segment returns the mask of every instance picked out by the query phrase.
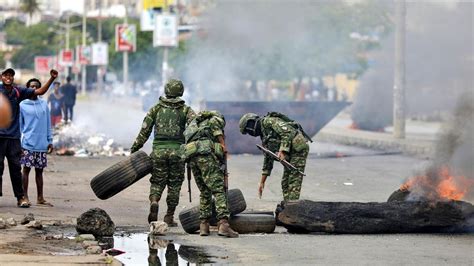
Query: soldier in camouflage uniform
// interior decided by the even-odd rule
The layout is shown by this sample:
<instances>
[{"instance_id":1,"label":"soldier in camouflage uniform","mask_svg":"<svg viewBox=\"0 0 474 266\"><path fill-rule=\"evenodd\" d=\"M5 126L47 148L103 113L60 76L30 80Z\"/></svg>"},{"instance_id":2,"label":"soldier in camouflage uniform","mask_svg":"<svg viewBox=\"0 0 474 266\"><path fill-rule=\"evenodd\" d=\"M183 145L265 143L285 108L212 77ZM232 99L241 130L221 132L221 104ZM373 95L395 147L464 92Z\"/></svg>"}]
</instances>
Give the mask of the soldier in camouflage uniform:
<instances>
[{"instance_id":1,"label":"soldier in camouflage uniform","mask_svg":"<svg viewBox=\"0 0 474 266\"><path fill-rule=\"evenodd\" d=\"M252 136L261 138L263 146L277 154L280 159L285 159L303 173L305 167L309 149L307 142L309 139L302 129L300 125L287 117L279 113L273 112L261 118L257 115L252 113L248 113L242 116L239 122L240 132L243 134L248 134ZM300 196L301 187L303 179L303 175L294 170L286 169L285 167L281 183L284 201L293 200L298 200ZM269 156L265 154L261 179L258 189L259 196L261 197L267 177L270 176L273 166L273 159Z\"/></svg>"},{"instance_id":2,"label":"soldier in camouflage uniform","mask_svg":"<svg viewBox=\"0 0 474 266\"><path fill-rule=\"evenodd\" d=\"M200 196L200 236L209 236L209 221L212 211L212 197L214 195L217 214L218 224L218 234L222 236L231 237L238 237L238 233L234 232L230 227L228 220L230 214L228 209L226 189L226 179L224 169L221 167L227 155L223 131L225 124L224 117L219 113L215 111L204 111L199 113L186 129L184 133L186 141L185 152L186 159L190 161L193 174L197 185L201 193Z\"/></svg>"},{"instance_id":3,"label":"soldier in camouflage uniform","mask_svg":"<svg viewBox=\"0 0 474 266\"><path fill-rule=\"evenodd\" d=\"M194 118L195 114L193 110L179 97L183 95L184 88L181 80L170 79L165 86L165 97L161 96L158 103L150 109L144 119L140 132L131 148L132 153L138 151L148 139L153 129L154 131L153 150L150 156L153 163L153 171L150 180L151 184L149 197L150 201L150 212L148 216L148 222L156 221L158 212L158 203L166 186L168 187L168 192L166 202L168 208L163 220L170 226L174 226L178 225L174 221L174 213L179 201L180 190L184 179L185 164L179 147L184 143L184 137L183 133L187 124Z\"/></svg>"}]
</instances>

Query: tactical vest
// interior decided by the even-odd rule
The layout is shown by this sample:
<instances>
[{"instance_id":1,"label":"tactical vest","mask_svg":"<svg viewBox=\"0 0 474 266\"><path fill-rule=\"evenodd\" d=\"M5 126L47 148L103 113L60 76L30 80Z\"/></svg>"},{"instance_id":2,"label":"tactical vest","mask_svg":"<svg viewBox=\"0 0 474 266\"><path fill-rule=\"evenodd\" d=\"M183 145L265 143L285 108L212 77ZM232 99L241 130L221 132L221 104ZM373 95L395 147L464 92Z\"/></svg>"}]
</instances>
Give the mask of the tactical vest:
<instances>
[{"instance_id":1,"label":"tactical vest","mask_svg":"<svg viewBox=\"0 0 474 266\"><path fill-rule=\"evenodd\" d=\"M184 143L184 138L183 133L185 129L186 125L186 121L187 115L190 107L186 106L182 106L178 108L171 108L160 105L156 114L155 124L154 128L155 140L158 141L175 141L180 143Z\"/></svg>"},{"instance_id":2,"label":"tactical vest","mask_svg":"<svg viewBox=\"0 0 474 266\"><path fill-rule=\"evenodd\" d=\"M270 112L265 116L268 117L276 117L281 119L286 122L291 126L302 134L305 138L307 140L311 142L313 142L310 136L306 133L301 125L297 122L291 119L287 116L281 113L277 112Z\"/></svg>"},{"instance_id":3,"label":"tactical vest","mask_svg":"<svg viewBox=\"0 0 474 266\"><path fill-rule=\"evenodd\" d=\"M185 147L185 158L188 160L194 156L197 155L213 154L217 156L217 158L222 158L224 154L221 145L217 141L213 134L211 127L211 118L221 119L224 127L225 121L223 117L211 112L203 112L195 118L188 126L184 132L184 136L186 144Z\"/></svg>"}]
</instances>

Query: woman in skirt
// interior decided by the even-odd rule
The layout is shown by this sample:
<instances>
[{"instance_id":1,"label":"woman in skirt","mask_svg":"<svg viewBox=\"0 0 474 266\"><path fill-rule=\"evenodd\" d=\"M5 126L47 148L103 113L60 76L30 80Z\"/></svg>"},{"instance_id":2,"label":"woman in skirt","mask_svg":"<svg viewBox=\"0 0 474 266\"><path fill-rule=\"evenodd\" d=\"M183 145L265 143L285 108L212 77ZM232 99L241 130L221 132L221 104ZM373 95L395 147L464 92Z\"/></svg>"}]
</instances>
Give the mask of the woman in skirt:
<instances>
[{"instance_id":1,"label":"woman in skirt","mask_svg":"<svg viewBox=\"0 0 474 266\"><path fill-rule=\"evenodd\" d=\"M35 168L35 175L37 190L37 204L45 206L54 206L45 200L43 194L43 170L47 165L47 158L46 154L52 152L52 134L50 112L46 101L34 95L31 99L24 100L20 104L20 116L21 144L23 150L21 160L23 167L22 175L24 192L29 204L31 204L28 197L28 191L29 175L31 168ZM36 79L30 79L26 85L29 88L37 89L42 87L40 81Z\"/></svg>"}]
</instances>

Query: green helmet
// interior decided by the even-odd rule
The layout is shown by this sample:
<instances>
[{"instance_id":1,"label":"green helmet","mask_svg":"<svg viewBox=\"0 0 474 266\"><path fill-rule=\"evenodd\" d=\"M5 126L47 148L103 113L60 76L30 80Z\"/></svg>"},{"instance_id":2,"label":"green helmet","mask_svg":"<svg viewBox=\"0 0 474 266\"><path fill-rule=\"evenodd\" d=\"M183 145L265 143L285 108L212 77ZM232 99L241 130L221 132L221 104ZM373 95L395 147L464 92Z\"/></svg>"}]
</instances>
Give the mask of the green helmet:
<instances>
[{"instance_id":1,"label":"green helmet","mask_svg":"<svg viewBox=\"0 0 474 266\"><path fill-rule=\"evenodd\" d=\"M165 88L165 95L168 97L179 97L183 95L184 89L183 83L179 80L175 79L171 79L166 83Z\"/></svg>"},{"instance_id":2,"label":"green helmet","mask_svg":"<svg viewBox=\"0 0 474 266\"><path fill-rule=\"evenodd\" d=\"M243 134L252 133L248 131L250 131L254 132L255 130L256 122L259 118L259 116L257 114L253 113L247 113L243 115L240 120L239 123L240 132ZM248 127L249 125L249 121L253 121L253 122L250 128Z\"/></svg>"}]
</instances>

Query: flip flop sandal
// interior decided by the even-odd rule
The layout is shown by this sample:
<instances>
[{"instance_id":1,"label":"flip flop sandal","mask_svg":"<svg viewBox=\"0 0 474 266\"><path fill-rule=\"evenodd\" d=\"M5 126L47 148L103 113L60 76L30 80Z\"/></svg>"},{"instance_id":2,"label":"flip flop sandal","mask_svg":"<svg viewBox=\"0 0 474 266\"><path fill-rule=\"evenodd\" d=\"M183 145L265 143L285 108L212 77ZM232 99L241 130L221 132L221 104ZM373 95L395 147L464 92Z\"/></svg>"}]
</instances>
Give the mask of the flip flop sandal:
<instances>
[{"instance_id":1,"label":"flip flop sandal","mask_svg":"<svg viewBox=\"0 0 474 266\"><path fill-rule=\"evenodd\" d=\"M38 207L39 206L42 206L53 207L54 205L46 201L41 201L43 202L37 202Z\"/></svg>"}]
</instances>

